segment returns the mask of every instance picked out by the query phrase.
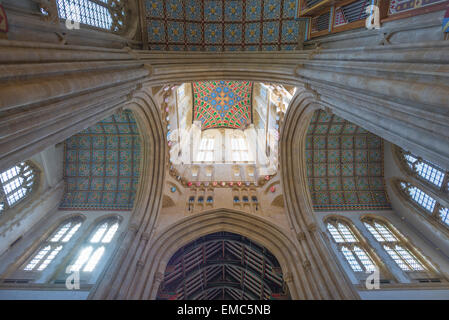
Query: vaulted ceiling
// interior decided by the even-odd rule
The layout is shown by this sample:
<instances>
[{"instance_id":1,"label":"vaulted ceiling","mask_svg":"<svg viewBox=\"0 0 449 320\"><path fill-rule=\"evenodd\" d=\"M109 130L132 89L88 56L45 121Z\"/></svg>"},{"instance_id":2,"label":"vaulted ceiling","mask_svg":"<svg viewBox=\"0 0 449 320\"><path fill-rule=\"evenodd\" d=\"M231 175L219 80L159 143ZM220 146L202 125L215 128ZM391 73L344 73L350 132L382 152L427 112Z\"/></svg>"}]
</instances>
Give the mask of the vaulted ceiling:
<instances>
[{"instance_id":1,"label":"vaulted ceiling","mask_svg":"<svg viewBox=\"0 0 449 320\"><path fill-rule=\"evenodd\" d=\"M265 50L293 50L297 46L299 30L299 25L295 18L297 0L249 0L245 1L235 0L146 0L146 4L148 27L148 37L151 50L178 50L201 51L225 51L248 50L252 51Z\"/></svg>"},{"instance_id":2,"label":"vaulted ceiling","mask_svg":"<svg viewBox=\"0 0 449 320\"><path fill-rule=\"evenodd\" d=\"M137 125L131 111L124 111L113 115L91 127L69 138L65 143L64 176L66 187L63 199L60 205L60 209L89 210L132 210L139 177L141 150L141 145Z\"/></svg>"},{"instance_id":3,"label":"vaulted ceiling","mask_svg":"<svg viewBox=\"0 0 449 320\"><path fill-rule=\"evenodd\" d=\"M244 128L252 122L252 91L253 83L246 81L205 81L203 82L197 82L193 83L193 111L194 109L193 121L201 121L202 125L202 129L217 128L221 127L230 128Z\"/></svg>"},{"instance_id":4,"label":"vaulted ceiling","mask_svg":"<svg viewBox=\"0 0 449 320\"><path fill-rule=\"evenodd\" d=\"M253 300L276 299L287 299L288 295L284 292L284 288L282 271L276 258L265 248L240 235L226 232L221 232L202 237L178 250L170 260L167 266L164 278L159 290L158 299L169 300L219 300L223 299L230 300Z\"/></svg>"},{"instance_id":5,"label":"vaulted ceiling","mask_svg":"<svg viewBox=\"0 0 449 320\"><path fill-rule=\"evenodd\" d=\"M387 209L391 208L385 189L383 167L383 143L382 139L370 133L362 128L336 116L321 110L315 113L310 124L306 141L306 153L308 181L315 210L358 210Z\"/></svg>"}]
</instances>

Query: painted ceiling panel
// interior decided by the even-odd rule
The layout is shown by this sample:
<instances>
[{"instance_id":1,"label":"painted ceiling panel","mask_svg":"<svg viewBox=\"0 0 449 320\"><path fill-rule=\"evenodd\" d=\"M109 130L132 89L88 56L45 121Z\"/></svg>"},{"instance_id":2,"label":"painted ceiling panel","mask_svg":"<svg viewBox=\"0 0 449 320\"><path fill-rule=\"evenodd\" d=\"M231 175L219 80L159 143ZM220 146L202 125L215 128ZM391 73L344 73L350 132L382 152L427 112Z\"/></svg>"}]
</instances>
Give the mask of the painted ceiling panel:
<instances>
[{"instance_id":1,"label":"painted ceiling panel","mask_svg":"<svg viewBox=\"0 0 449 320\"><path fill-rule=\"evenodd\" d=\"M64 174L66 189L60 209L86 210L132 210L139 179L141 143L136 122L130 111L123 111L112 116L68 139L65 143Z\"/></svg>"},{"instance_id":2,"label":"painted ceiling panel","mask_svg":"<svg viewBox=\"0 0 449 320\"><path fill-rule=\"evenodd\" d=\"M151 50L224 51L247 50L251 51L266 50L294 50L297 46L299 30L299 23L295 20L296 6L297 0L249 0L245 1L239 0L146 0L146 5L148 25L148 37Z\"/></svg>"},{"instance_id":3,"label":"painted ceiling panel","mask_svg":"<svg viewBox=\"0 0 449 320\"><path fill-rule=\"evenodd\" d=\"M253 83L246 81L206 81L193 83L194 111L193 121L201 121L202 125L202 129L217 128L221 127L232 128L244 128L252 122L252 91Z\"/></svg>"},{"instance_id":4,"label":"painted ceiling panel","mask_svg":"<svg viewBox=\"0 0 449 320\"><path fill-rule=\"evenodd\" d=\"M306 140L306 154L309 185L315 210L361 210L390 209L391 207L385 191L383 172L383 142L380 138L357 126L343 119L320 110L315 113L311 122Z\"/></svg>"}]
</instances>

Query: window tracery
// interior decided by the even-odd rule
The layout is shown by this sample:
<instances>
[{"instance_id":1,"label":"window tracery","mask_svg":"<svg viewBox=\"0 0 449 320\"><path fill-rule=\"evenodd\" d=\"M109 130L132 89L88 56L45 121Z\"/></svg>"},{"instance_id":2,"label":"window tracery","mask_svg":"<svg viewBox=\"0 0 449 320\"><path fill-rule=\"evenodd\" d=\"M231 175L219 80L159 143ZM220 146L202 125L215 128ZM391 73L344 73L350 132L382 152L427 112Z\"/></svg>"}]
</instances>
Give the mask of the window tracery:
<instances>
[{"instance_id":1,"label":"window tracery","mask_svg":"<svg viewBox=\"0 0 449 320\"><path fill-rule=\"evenodd\" d=\"M411 177L411 182L401 181L397 182L399 188L403 195L413 203L418 208L428 216L442 223L445 227L449 227L449 219L447 214L449 205L449 195L448 191L449 177L449 173L443 169L436 165L409 152L405 152L404 150L397 148L397 154L402 165L405 170Z\"/></svg>"},{"instance_id":2,"label":"window tracery","mask_svg":"<svg viewBox=\"0 0 449 320\"><path fill-rule=\"evenodd\" d=\"M0 173L0 215L6 210L13 207L29 196L37 184L38 172L36 168L29 162L22 162Z\"/></svg>"},{"instance_id":3,"label":"window tracery","mask_svg":"<svg viewBox=\"0 0 449 320\"><path fill-rule=\"evenodd\" d=\"M381 245L388 254L403 271L408 272L423 272L430 271L434 268L430 263L419 257L417 250L411 246L399 232L395 230L388 224L378 219L370 218L365 218L361 220L372 235Z\"/></svg>"},{"instance_id":4,"label":"window tracery","mask_svg":"<svg viewBox=\"0 0 449 320\"><path fill-rule=\"evenodd\" d=\"M326 227L332 238L348 263L354 272L373 272L376 268L374 260L368 252L368 248L362 242L358 235L352 231L348 223L340 219L331 218L326 220Z\"/></svg>"},{"instance_id":5,"label":"window tracery","mask_svg":"<svg viewBox=\"0 0 449 320\"><path fill-rule=\"evenodd\" d=\"M447 179L448 173L436 165L413 154L405 151L401 151L401 154L407 166L409 172L410 172L420 179L428 183L433 187L437 189L447 189ZM443 184L446 180L446 185Z\"/></svg>"},{"instance_id":6,"label":"window tracery","mask_svg":"<svg viewBox=\"0 0 449 320\"><path fill-rule=\"evenodd\" d=\"M198 159L198 161L202 161L209 162L214 161L214 157L215 139L213 136L204 136L201 140L199 148Z\"/></svg>"},{"instance_id":7,"label":"window tracery","mask_svg":"<svg viewBox=\"0 0 449 320\"><path fill-rule=\"evenodd\" d=\"M87 25L111 31L117 33L123 31L126 23L126 1L120 0L57 0L58 12L60 19L72 20Z\"/></svg>"},{"instance_id":8,"label":"window tracery","mask_svg":"<svg viewBox=\"0 0 449 320\"><path fill-rule=\"evenodd\" d=\"M36 254L35 253L22 270L27 271L44 271L48 266L56 257L62 250L67 243L71 240L82 224L82 219L79 217L75 217L64 221L39 247Z\"/></svg>"},{"instance_id":9,"label":"window tracery","mask_svg":"<svg viewBox=\"0 0 449 320\"><path fill-rule=\"evenodd\" d=\"M90 272L94 271L96 267L105 253L113 239L119 227L119 219L114 217L115 218L109 218L100 222L94 230L86 245L82 247L76 258L70 268L71 271L75 271Z\"/></svg>"},{"instance_id":10,"label":"window tracery","mask_svg":"<svg viewBox=\"0 0 449 320\"><path fill-rule=\"evenodd\" d=\"M238 135L233 135L231 141L232 157L232 161L243 162L249 161L248 148L247 142L244 136Z\"/></svg>"}]
</instances>

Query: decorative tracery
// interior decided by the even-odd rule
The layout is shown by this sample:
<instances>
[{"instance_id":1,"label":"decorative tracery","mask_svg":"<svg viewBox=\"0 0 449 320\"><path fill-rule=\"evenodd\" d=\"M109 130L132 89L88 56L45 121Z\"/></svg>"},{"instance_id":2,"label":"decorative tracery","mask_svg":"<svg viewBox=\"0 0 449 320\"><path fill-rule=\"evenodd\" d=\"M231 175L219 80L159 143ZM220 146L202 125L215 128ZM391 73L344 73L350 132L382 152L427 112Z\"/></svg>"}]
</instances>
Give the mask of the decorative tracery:
<instances>
[{"instance_id":1,"label":"decorative tracery","mask_svg":"<svg viewBox=\"0 0 449 320\"><path fill-rule=\"evenodd\" d=\"M70 241L81 226L83 220L79 217L75 217L69 219L65 221L54 231L50 237L46 239L42 245L39 248L37 252L28 262L25 266L23 270L26 271L41 271L45 270L48 266L56 257L62 250L65 245Z\"/></svg>"},{"instance_id":2,"label":"decorative tracery","mask_svg":"<svg viewBox=\"0 0 449 320\"><path fill-rule=\"evenodd\" d=\"M388 224L378 219L370 218L364 218L362 220L367 229L382 246L388 254L403 271L410 272L419 272L432 271L433 267L429 262L418 256L420 256L417 250L411 246L399 232L395 230Z\"/></svg>"},{"instance_id":3,"label":"decorative tracery","mask_svg":"<svg viewBox=\"0 0 449 320\"><path fill-rule=\"evenodd\" d=\"M13 207L28 196L30 195L36 185L37 173L37 169L29 162L22 162L1 173L0 174L0 214L6 210Z\"/></svg>"},{"instance_id":4,"label":"decorative tracery","mask_svg":"<svg viewBox=\"0 0 449 320\"><path fill-rule=\"evenodd\" d=\"M346 260L354 272L373 272L376 268L374 261L371 257L365 245L361 242L359 237L352 231L350 226L343 220L334 218L326 219L326 226L333 239Z\"/></svg>"},{"instance_id":5,"label":"decorative tracery","mask_svg":"<svg viewBox=\"0 0 449 320\"><path fill-rule=\"evenodd\" d=\"M409 170L413 174L420 179L430 184L435 188L442 189L442 190L447 189L449 184L448 177L449 173L436 165L430 162L412 154L412 153L401 151L404 160Z\"/></svg>"},{"instance_id":6,"label":"decorative tracery","mask_svg":"<svg viewBox=\"0 0 449 320\"><path fill-rule=\"evenodd\" d=\"M398 154L399 158L402 163L405 170L410 176L411 182L407 181L399 181L398 186L404 196L411 200L413 204L428 216L440 222L447 227L449 227L448 209L449 205L449 194L448 190L449 182L449 172L426 160L411 153L398 149Z\"/></svg>"},{"instance_id":7,"label":"decorative tracery","mask_svg":"<svg viewBox=\"0 0 449 320\"><path fill-rule=\"evenodd\" d=\"M104 255L109 245L112 241L119 227L119 219L114 217L104 220L97 225L88 242L80 251L71 267L71 271L93 272L101 259Z\"/></svg>"},{"instance_id":8,"label":"decorative tracery","mask_svg":"<svg viewBox=\"0 0 449 320\"><path fill-rule=\"evenodd\" d=\"M57 0L58 12L60 19L70 20L91 26L112 31L113 32L119 32L124 29L126 22L126 1L120 0Z\"/></svg>"},{"instance_id":9,"label":"decorative tracery","mask_svg":"<svg viewBox=\"0 0 449 320\"><path fill-rule=\"evenodd\" d=\"M215 137L213 136L204 136L201 140L199 148L198 159L198 161L202 161L209 162L214 161L214 157Z\"/></svg>"},{"instance_id":10,"label":"decorative tracery","mask_svg":"<svg viewBox=\"0 0 449 320\"><path fill-rule=\"evenodd\" d=\"M243 134L234 134L232 137L231 141L232 157L232 161L241 162L249 161L249 155L248 146L246 138Z\"/></svg>"}]
</instances>

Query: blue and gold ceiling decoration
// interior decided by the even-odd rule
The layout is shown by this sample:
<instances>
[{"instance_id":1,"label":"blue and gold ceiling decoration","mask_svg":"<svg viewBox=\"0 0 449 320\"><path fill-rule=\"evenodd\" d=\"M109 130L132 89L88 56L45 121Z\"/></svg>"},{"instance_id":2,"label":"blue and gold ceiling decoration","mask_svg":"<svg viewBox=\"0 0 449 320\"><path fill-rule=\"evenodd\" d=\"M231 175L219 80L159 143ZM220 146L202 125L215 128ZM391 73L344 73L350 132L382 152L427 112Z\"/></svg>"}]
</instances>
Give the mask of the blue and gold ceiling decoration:
<instances>
[{"instance_id":1,"label":"blue and gold ceiling decoration","mask_svg":"<svg viewBox=\"0 0 449 320\"><path fill-rule=\"evenodd\" d=\"M243 129L252 123L252 87L253 83L248 81L204 81L193 83L193 121L201 121L201 128L204 129L225 127L226 128L234 128Z\"/></svg>"},{"instance_id":2,"label":"blue and gold ceiling decoration","mask_svg":"<svg viewBox=\"0 0 449 320\"><path fill-rule=\"evenodd\" d=\"M182 0L146 0L146 6L148 26L148 37L151 50L224 51L236 51L241 50L250 51L294 50L297 46L299 30L299 24L295 19L297 0Z\"/></svg>"},{"instance_id":3,"label":"blue and gold ceiling decoration","mask_svg":"<svg viewBox=\"0 0 449 320\"><path fill-rule=\"evenodd\" d=\"M383 143L382 139L355 125L343 119L320 110L315 113L310 124L306 141L306 154L308 181L315 210L375 210L392 209L385 190L383 171Z\"/></svg>"},{"instance_id":4,"label":"blue and gold ceiling decoration","mask_svg":"<svg viewBox=\"0 0 449 320\"><path fill-rule=\"evenodd\" d=\"M64 177L66 190L62 201L59 209L88 210L132 210L138 184L141 154L141 143L137 126L133 114L129 111L124 111L113 115L91 127L71 137L65 142Z\"/></svg>"}]
</instances>

